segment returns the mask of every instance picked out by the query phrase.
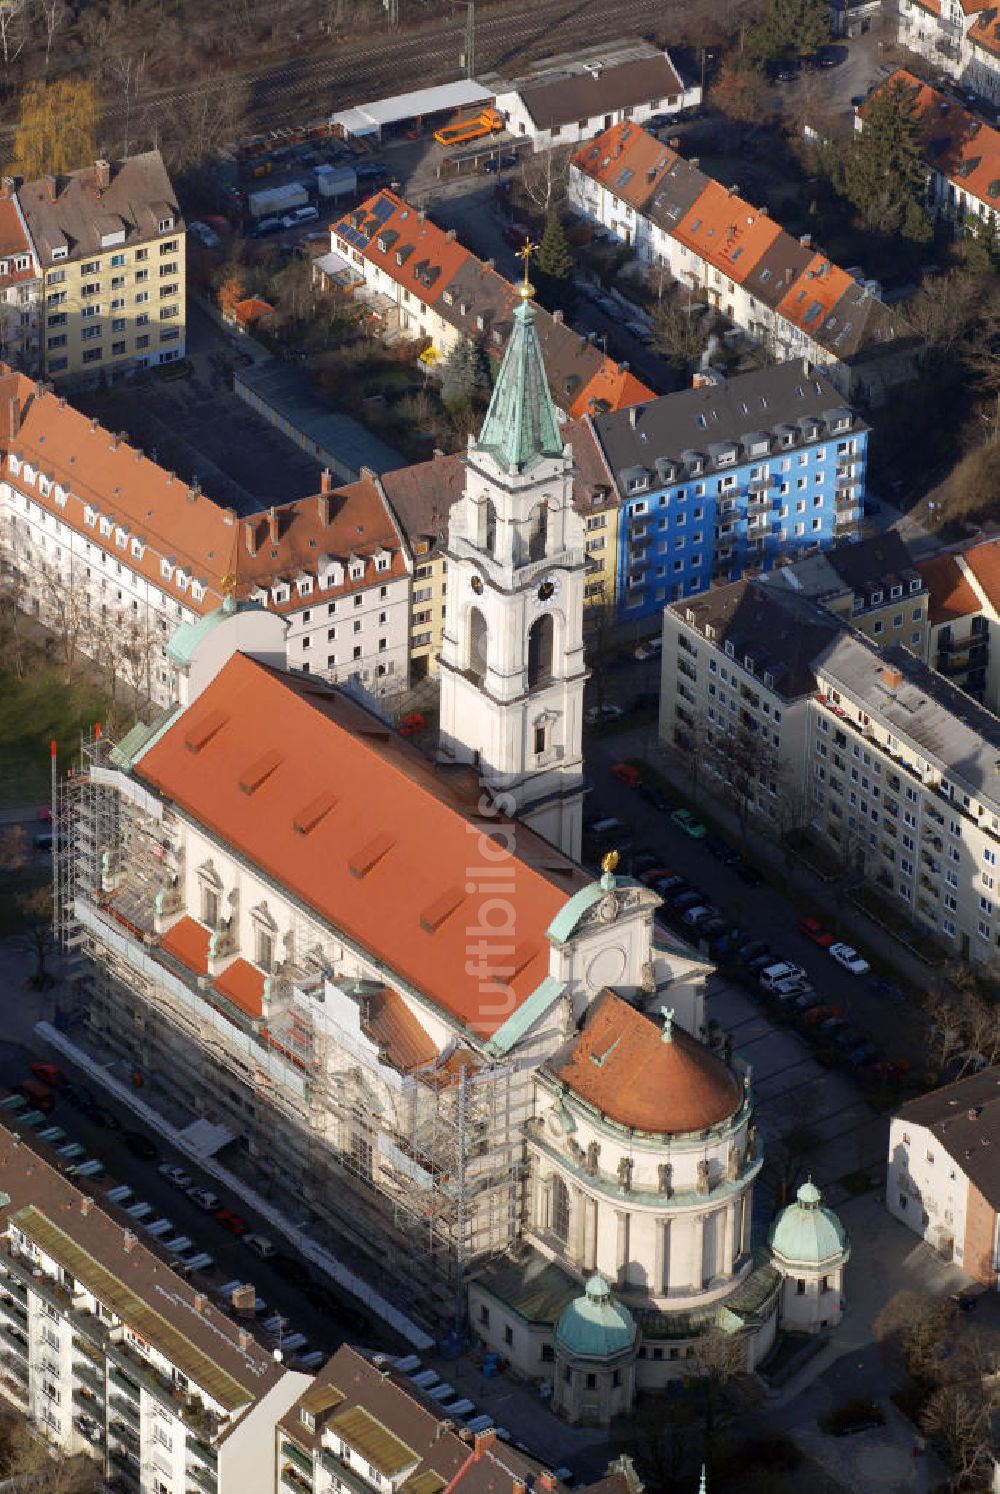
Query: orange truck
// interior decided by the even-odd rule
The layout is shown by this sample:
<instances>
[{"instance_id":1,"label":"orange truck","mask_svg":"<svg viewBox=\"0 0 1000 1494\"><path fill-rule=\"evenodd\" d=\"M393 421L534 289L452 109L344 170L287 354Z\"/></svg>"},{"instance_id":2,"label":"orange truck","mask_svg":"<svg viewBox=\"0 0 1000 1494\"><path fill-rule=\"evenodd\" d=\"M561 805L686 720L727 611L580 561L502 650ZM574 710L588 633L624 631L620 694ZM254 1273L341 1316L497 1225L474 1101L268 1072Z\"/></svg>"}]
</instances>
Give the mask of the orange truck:
<instances>
[{"instance_id":1,"label":"orange truck","mask_svg":"<svg viewBox=\"0 0 1000 1494\"><path fill-rule=\"evenodd\" d=\"M505 126L504 117L494 108L485 108L476 115L454 123L434 132L434 140L441 145L448 147L473 141L503 130Z\"/></svg>"}]
</instances>

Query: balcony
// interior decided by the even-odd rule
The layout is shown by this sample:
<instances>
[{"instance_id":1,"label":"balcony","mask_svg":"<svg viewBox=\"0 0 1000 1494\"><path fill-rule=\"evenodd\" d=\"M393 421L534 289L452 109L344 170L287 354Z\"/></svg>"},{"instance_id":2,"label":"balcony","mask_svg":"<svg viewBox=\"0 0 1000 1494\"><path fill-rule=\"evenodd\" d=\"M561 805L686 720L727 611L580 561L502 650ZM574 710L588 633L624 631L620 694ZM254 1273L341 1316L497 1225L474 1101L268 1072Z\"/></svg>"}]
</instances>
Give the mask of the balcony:
<instances>
[{"instance_id":1,"label":"balcony","mask_svg":"<svg viewBox=\"0 0 1000 1494\"><path fill-rule=\"evenodd\" d=\"M196 1465L188 1465L185 1471L185 1477L187 1481L195 1483L209 1494L216 1494L218 1487L218 1479L215 1471ZM311 1481L305 1486L311 1493L312 1485Z\"/></svg>"},{"instance_id":2,"label":"balcony","mask_svg":"<svg viewBox=\"0 0 1000 1494\"><path fill-rule=\"evenodd\" d=\"M281 1448L281 1456L290 1460L298 1469L312 1477L313 1469L313 1463L312 1458L293 1443L284 1441Z\"/></svg>"},{"instance_id":3,"label":"balcony","mask_svg":"<svg viewBox=\"0 0 1000 1494\"><path fill-rule=\"evenodd\" d=\"M27 1306L27 1286L15 1276L8 1273L0 1282L3 1291L13 1297L23 1305Z\"/></svg>"},{"instance_id":4,"label":"balcony","mask_svg":"<svg viewBox=\"0 0 1000 1494\"><path fill-rule=\"evenodd\" d=\"M215 1450L204 1440L189 1434L186 1439L187 1449L213 1468L217 1468L218 1456Z\"/></svg>"},{"instance_id":5,"label":"balcony","mask_svg":"<svg viewBox=\"0 0 1000 1494\"><path fill-rule=\"evenodd\" d=\"M110 1381L124 1391L138 1403L140 1396L140 1388L138 1383L116 1366L110 1370Z\"/></svg>"},{"instance_id":6,"label":"balcony","mask_svg":"<svg viewBox=\"0 0 1000 1494\"><path fill-rule=\"evenodd\" d=\"M109 1404L109 1408L137 1429L140 1422L140 1414L139 1407L132 1401L117 1395L112 1395Z\"/></svg>"},{"instance_id":7,"label":"balcony","mask_svg":"<svg viewBox=\"0 0 1000 1494\"><path fill-rule=\"evenodd\" d=\"M4 1372L14 1376L26 1385L28 1381L29 1373L27 1363L16 1355L5 1351L0 1356L0 1363L3 1367Z\"/></svg>"},{"instance_id":8,"label":"balcony","mask_svg":"<svg viewBox=\"0 0 1000 1494\"><path fill-rule=\"evenodd\" d=\"M29 1349L26 1335L18 1333L6 1324L0 1323L0 1339L8 1346L12 1348L26 1360L29 1356Z\"/></svg>"},{"instance_id":9,"label":"balcony","mask_svg":"<svg viewBox=\"0 0 1000 1494\"><path fill-rule=\"evenodd\" d=\"M27 1308L12 1298L0 1298L0 1313L5 1321L11 1322L16 1325L27 1326L28 1317Z\"/></svg>"},{"instance_id":10,"label":"balcony","mask_svg":"<svg viewBox=\"0 0 1000 1494\"><path fill-rule=\"evenodd\" d=\"M103 1397L105 1390L105 1373L91 1362L76 1360L73 1365L73 1372L77 1379Z\"/></svg>"},{"instance_id":11,"label":"balcony","mask_svg":"<svg viewBox=\"0 0 1000 1494\"><path fill-rule=\"evenodd\" d=\"M312 1494L313 1488L313 1482L311 1474L307 1479L291 1465L286 1463L281 1472L281 1486L290 1490L295 1494Z\"/></svg>"}]
</instances>

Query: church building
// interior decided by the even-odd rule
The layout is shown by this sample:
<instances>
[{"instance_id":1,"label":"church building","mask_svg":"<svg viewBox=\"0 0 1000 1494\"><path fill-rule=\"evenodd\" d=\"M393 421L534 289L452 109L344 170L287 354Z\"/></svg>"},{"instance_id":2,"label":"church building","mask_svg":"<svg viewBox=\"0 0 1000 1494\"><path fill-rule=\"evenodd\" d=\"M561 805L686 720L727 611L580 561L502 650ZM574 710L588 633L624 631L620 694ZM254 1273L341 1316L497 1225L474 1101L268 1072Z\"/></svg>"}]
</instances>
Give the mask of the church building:
<instances>
[{"instance_id":1,"label":"church building","mask_svg":"<svg viewBox=\"0 0 1000 1494\"><path fill-rule=\"evenodd\" d=\"M773 1342L787 1271L802 1264L754 1243L753 1186L762 1162L749 1069L706 1045L705 982L712 968L653 921L660 900L607 857L600 875L581 867L584 538L570 499L573 461L548 390L526 285L483 429L468 446L464 497L451 511L447 616L441 662L441 738L435 764L389 727L371 700L289 668L282 617L235 600L176 632L169 646L177 699L155 722L86 746L84 769L64 779L57 809L71 844L57 862L57 916L66 952L85 961L88 1027L102 1047L125 1058L154 1105L158 1087L251 1158L255 1169L367 1260L374 1280L433 1332L463 1324L528 1378L551 1381L553 1408L573 1420L605 1421L684 1370L700 1335L716 1326L742 1336L750 1369ZM824 1262L826 1294L809 1289L817 1320L837 1266ZM809 1326L809 1308L795 1297L798 1326Z\"/></svg>"}]
</instances>

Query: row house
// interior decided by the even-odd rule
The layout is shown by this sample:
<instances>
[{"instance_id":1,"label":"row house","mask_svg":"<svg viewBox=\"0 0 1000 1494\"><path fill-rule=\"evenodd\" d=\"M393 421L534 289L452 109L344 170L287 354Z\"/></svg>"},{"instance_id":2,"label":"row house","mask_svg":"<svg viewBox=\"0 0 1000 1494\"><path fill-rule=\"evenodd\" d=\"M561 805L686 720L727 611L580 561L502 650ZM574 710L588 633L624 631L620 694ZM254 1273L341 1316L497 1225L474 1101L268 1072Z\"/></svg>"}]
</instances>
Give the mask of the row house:
<instances>
[{"instance_id":1,"label":"row house","mask_svg":"<svg viewBox=\"0 0 1000 1494\"><path fill-rule=\"evenodd\" d=\"M502 356L513 326L513 313L518 301L518 289L497 272L492 261L482 261L458 242L453 229L446 231L393 193L384 190L352 210L331 227L331 255L355 276L356 293L364 296L381 315L387 331L431 344L422 356L434 367L463 339L481 345L494 365ZM578 335L557 314L535 307L535 328L555 404L570 419L650 398L651 391L626 369L606 357L590 338Z\"/></svg>"},{"instance_id":2,"label":"row house","mask_svg":"<svg viewBox=\"0 0 1000 1494\"><path fill-rule=\"evenodd\" d=\"M606 132L573 155L570 171L569 200L578 213L612 232L642 262L671 276L688 295L689 306L706 304L732 321L776 361L804 357L823 371L845 400L880 403L890 387L913 376L920 340L900 315L879 301L876 285L838 267L812 246L809 235L796 240L771 219L766 208L753 207L675 151L632 123L623 123Z\"/></svg>"},{"instance_id":3,"label":"row house","mask_svg":"<svg viewBox=\"0 0 1000 1494\"><path fill-rule=\"evenodd\" d=\"M1000 131L985 123L955 99L901 68L881 85L880 93L893 88L907 90L921 129L924 167L927 171L927 205L935 215L976 233L985 224L995 231L1000 225ZM866 105L856 111L855 129L863 130ZM1000 62L996 79L1000 90Z\"/></svg>"},{"instance_id":4,"label":"row house","mask_svg":"<svg viewBox=\"0 0 1000 1494\"><path fill-rule=\"evenodd\" d=\"M889 1212L975 1281L994 1291L1000 1278L1000 1176L992 1148L1000 1143L1000 1099L997 1068L991 1067L904 1103L892 1118L889 1139L885 1200Z\"/></svg>"},{"instance_id":5,"label":"row house","mask_svg":"<svg viewBox=\"0 0 1000 1494\"><path fill-rule=\"evenodd\" d=\"M172 699L172 673L166 645L177 626L206 616L231 589L288 620L290 661L297 668L333 679L357 678L376 695L407 688L411 557L374 473L336 492L326 472L319 493L238 522L235 514L152 462L142 452L23 376L9 371L0 378L3 460L0 488L0 526L5 574L17 602L65 640L119 672L140 694L163 706Z\"/></svg>"},{"instance_id":6,"label":"row house","mask_svg":"<svg viewBox=\"0 0 1000 1494\"><path fill-rule=\"evenodd\" d=\"M589 54L586 60L560 60L560 65L499 88L496 104L513 136L530 140L535 151L577 144L623 120L646 121L654 116L673 115L702 102L702 87L685 84L670 56L645 42L601 58Z\"/></svg>"},{"instance_id":7,"label":"row house","mask_svg":"<svg viewBox=\"0 0 1000 1494\"><path fill-rule=\"evenodd\" d=\"M997 894L997 859L1000 854L1000 801L993 786L1000 731L996 718L897 642L883 648L808 597L783 586L743 582L703 598L672 605L665 612L660 733L665 743L687 750L699 740L698 732L726 730L732 716L768 736L780 763L784 802L780 809L763 794L755 809L771 817L789 814L849 870L896 903L909 920L963 959L991 964L1000 945L1000 899ZM793 714L780 657L795 681ZM922 578L911 581L918 596Z\"/></svg>"},{"instance_id":8,"label":"row house","mask_svg":"<svg viewBox=\"0 0 1000 1494\"><path fill-rule=\"evenodd\" d=\"M900 44L928 61L944 75L996 104L1000 102L1000 65L995 28L997 17L995 7L990 7L987 0L900 0L898 11L898 39Z\"/></svg>"},{"instance_id":9,"label":"row house","mask_svg":"<svg viewBox=\"0 0 1000 1494\"><path fill-rule=\"evenodd\" d=\"M250 1333L169 1268L170 1256L137 1238L135 1223L81 1191L16 1132L0 1126L0 1394L38 1429L55 1452L93 1458L106 1479L144 1494L240 1494L248 1488L274 1488L277 1483L259 1472L273 1465L274 1424L308 1387L310 1376L284 1368Z\"/></svg>"},{"instance_id":10,"label":"row house","mask_svg":"<svg viewBox=\"0 0 1000 1494\"><path fill-rule=\"evenodd\" d=\"M152 150L114 162L102 160L79 170L18 185L16 194L41 270L44 305L38 359L32 370L48 379L91 384L182 359L186 344L186 227L159 150Z\"/></svg>"},{"instance_id":11,"label":"row house","mask_svg":"<svg viewBox=\"0 0 1000 1494\"><path fill-rule=\"evenodd\" d=\"M0 359L26 372L38 371L39 366L40 330L40 312L42 300L41 267L11 179L6 177L0 187Z\"/></svg>"},{"instance_id":12,"label":"row house","mask_svg":"<svg viewBox=\"0 0 1000 1494\"><path fill-rule=\"evenodd\" d=\"M996 714L1000 714L1000 659L996 645L1000 619L1000 541L990 540L968 544L962 549L933 557L918 567L929 589L931 629L926 656L927 662Z\"/></svg>"},{"instance_id":13,"label":"row house","mask_svg":"<svg viewBox=\"0 0 1000 1494\"><path fill-rule=\"evenodd\" d=\"M865 492L868 427L844 404L832 384L809 363L788 362L725 381L712 381L593 421L596 437L614 479L619 498L617 608L622 622L659 614L665 604L706 590L714 582L736 580L745 572L760 573L802 552L857 539Z\"/></svg>"}]
</instances>

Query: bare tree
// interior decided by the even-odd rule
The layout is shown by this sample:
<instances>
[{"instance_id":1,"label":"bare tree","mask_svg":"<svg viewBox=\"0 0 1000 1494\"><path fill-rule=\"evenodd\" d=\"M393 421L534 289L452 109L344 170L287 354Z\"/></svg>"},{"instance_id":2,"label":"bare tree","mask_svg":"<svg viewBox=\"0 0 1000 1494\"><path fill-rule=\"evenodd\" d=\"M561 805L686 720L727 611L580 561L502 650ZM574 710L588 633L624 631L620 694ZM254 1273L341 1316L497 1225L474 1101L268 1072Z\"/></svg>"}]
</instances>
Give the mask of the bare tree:
<instances>
[{"instance_id":1,"label":"bare tree","mask_svg":"<svg viewBox=\"0 0 1000 1494\"><path fill-rule=\"evenodd\" d=\"M28 983L36 990L46 989L51 982L48 966L48 959L54 949L52 896L51 888L42 886L17 895L15 904L23 925L13 938L14 947L33 956L35 963L34 971Z\"/></svg>"},{"instance_id":2,"label":"bare tree","mask_svg":"<svg viewBox=\"0 0 1000 1494\"><path fill-rule=\"evenodd\" d=\"M145 75L147 58L145 52L138 55L119 56L114 59L113 71L123 114L123 128L122 155L126 157L130 154L131 127L133 110L138 106Z\"/></svg>"},{"instance_id":3,"label":"bare tree","mask_svg":"<svg viewBox=\"0 0 1000 1494\"><path fill-rule=\"evenodd\" d=\"M30 32L30 9L29 0L4 0L0 7L0 53L5 73L9 76L10 68L20 55L28 39Z\"/></svg>"},{"instance_id":4,"label":"bare tree","mask_svg":"<svg viewBox=\"0 0 1000 1494\"><path fill-rule=\"evenodd\" d=\"M760 801L776 803L783 766L780 756L749 716L739 715L723 727L707 728L704 735L703 748L709 773L715 778L719 796L735 812L740 828L741 843L746 846L750 817L761 814Z\"/></svg>"},{"instance_id":5,"label":"bare tree","mask_svg":"<svg viewBox=\"0 0 1000 1494\"><path fill-rule=\"evenodd\" d=\"M38 7L41 12L46 41L45 50L45 71L48 72L52 48L57 34L67 23L70 17L70 12L64 0L37 0Z\"/></svg>"},{"instance_id":6,"label":"bare tree","mask_svg":"<svg viewBox=\"0 0 1000 1494\"><path fill-rule=\"evenodd\" d=\"M28 863L29 844L28 833L22 825L8 826L0 832L0 873L16 873L22 871Z\"/></svg>"},{"instance_id":7,"label":"bare tree","mask_svg":"<svg viewBox=\"0 0 1000 1494\"><path fill-rule=\"evenodd\" d=\"M703 353L708 344L710 332L710 319L706 314L693 308L691 292L678 287L661 296L652 312L652 329L653 346L678 368L685 368Z\"/></svg>"},{"instance_id":8,"label":"bare tree","mask_svg":"<svg viewBox=\"0 0 1000 1494\"><path fill-rule=\"evenodd\" d=\"M618 644L615 632L616 610L612 602L604 599L603 595L593 603L584 608L584 639L587 663L590 670L597 704L602 707L606 698L608 679L618 648Z\"/></svg>"},{"instance_id":9,"label":"bare tree","mask_svg":"<svg viewBox=\"0 0 1000 1494\"><path fill-rule=\"evenodd\" d=\"M520 184L527 199L541 214L546 215L561 208L567 196L572 147L564 146L524 156L522 160Z\"/></svg>"},{"instance_id":10,"label":"bare tree","mask_svg":"<svg viewBox=\"0 0 1000 1494\"><path fill-rule=\"evenodd\" d=\"M0 1471L5 1479L16 1481L18 1488L44 1489L45 1494L94 1494L104 1485L99 1472L92 1460L82 1455L69 1458L50 1447L31 1423L20 1418L10 1418L0 1428L3 1449L0 1453Z\"/></svg>"},{"instance_id":11,"label":"bare tree","mask_svg":"<svg viewBox=\"0 0 1000 1494\"><path fill-rule=\"evenodd\" d=\"M969 1487L974 1476L991 1464L991 1430L993 1407L989 1393L980 1381L967 1381L963 1383L942 1385L931 1394L924 1407L921 1416L921 1426L944 1456L952 1471L952 1487L959 1488Z\"/></svg>"},{"instance_id":12,"label":"bare tree","mask_svg":"<svg viewBox=\"0 0 1000 1494\"><path fill-rule=\"evenodd\" d=\"M905 1290L896 1294L879 1313L874 1324L874 1335L884 1354L891 1358L898 1355L911 1378L920 1385L928 1387L939 1384L957 1314L952 1302L915 1291Z\"/></svg>"}]
</instances>

